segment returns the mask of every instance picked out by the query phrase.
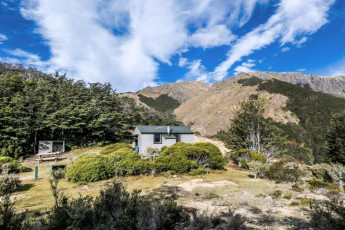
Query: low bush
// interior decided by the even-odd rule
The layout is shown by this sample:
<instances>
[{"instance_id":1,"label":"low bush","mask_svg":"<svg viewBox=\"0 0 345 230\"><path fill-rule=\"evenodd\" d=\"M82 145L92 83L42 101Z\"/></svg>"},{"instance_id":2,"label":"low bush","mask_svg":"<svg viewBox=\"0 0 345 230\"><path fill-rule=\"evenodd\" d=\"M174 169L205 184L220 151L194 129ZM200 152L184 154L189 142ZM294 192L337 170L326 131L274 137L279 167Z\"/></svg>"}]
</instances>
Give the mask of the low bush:
<instances>
[{"instance_id":1,"label":"low bush","mask_svg":"<svg viewBox=\"0 0 345 230\"><path fill-rule=\"evenodd\" d=\"M276 191L272 192L271 196L276 199L277 198L281 197L282 193L282 191L280 190L274 190Z\"/></svg>"},{"instance_id":2,"label":"low bush","mask_svg":"<svg viewBox=\"0 0 345 230\"><path fill-rule=\"evenodd\" d=\"M130 149L131 149L131 145L127 143L119 142L121 143L117 143L110 145L106 146L100 153L100 154L105 155L107 155L108 154L116 151L123 148Z\"/></svg>"},{"instance_id":3,"label":"low bush","mask_svg":"<svg viewBox=\"0 0 345 230\"><path fill-rule=\"evenodd\" d=\"M316 179L314 179L310 181L309 182L310 187L313 191L313 189L324 188L329 189L331 191L339 193L340 192L340 188L337 184L328 182L324 182Z\"/></svg>"},{"instance_id":4,"label":"low bush","mask_svg":"<svg viewBox=\"0 0 345 230\"><path fill-rule=\"evenodd\" d=\"M111 157L99 155L84 155L77 159L72 166L68 169L67 178L71 181L75 182L82 181L90 182L95 181L108 179L114 176L115 168L114 160Z\"/></svg>"},{"instance_id":5,"label":"low bush","mask_svg":"<svg viewBox=\"0 0 345 230\"><path fill-rule=\"evenodd\" d=\"M193 169L187 174L194 176L201 175L202 175L207 173L207 169L203 167L199 167L201 168Z\"/></svg>"},{"instance_id":6,"label":"low bush","mask_svg":"<svg viewBox=\"0 0 345 230\"><path fill-rule=\"evenodd\" d=\"M316 203L315 202L310 205L311 209L311 224L313 229L319 230L328 229L337 230L341 230L345 229L345 208L343 204L344 203L334 199L330 201L328 201Z\"/></svg>"},{"instance_id":7,"label":"low bush","mask_svg":"<svg viewBox=\"0 0 345 230\"><path fill-rule=\"evenodd\" d=\"M203 200L220 199L222 197L215 193L209 193L202 197Z\"/></svg>"},{"instance_id":8,"label":"low bush","mask_svg":"<svg viewBox=\"0 0 345 230\"><path fill-rule=\"evenodd\" d=\"M135 230L144 229L160 230L164 229L168 230L179 229L245 229L245 223L246 219L239 214L235 215L229 210L229 214L223 213L221 217L209 215L205 213L200 214L192 210L192 217L180 206L172 199L165 199L153 200L146 196L142 196L139 191L135 190L130 194L121 183L113 182L104 189L100 193L97 197L80 197L72 200L64 196L58 202L56 207L51 210L47 218L41 220L43 225L50 229L131 229ZM209 194L204 198L209 199L219 198L218 194Z\"/></svg>"},{"instance_id":9,"label":"low bush","mask_svg":"<svg viewBox=\"0 0 345 230\"><path fill-rule=\"evenodd\" d=\"M281 160L271 164L268 171L268 178L272 180L278 180L290 182L295 182L302 176L302 172L297 165L293 164L291 164L283 160Z\"/></svg>"},{"instance_id":10,"label":"low bush","mask_svg":"<svg viewBox=\"0 0 345 230\"><path fill-rule=\"evenodd\" d=\"M161 151L162 151L160 155L161 156L167 156L171 154L172 153L177 152L180 148L184 148L188 146L190 146L193 144L181 142L178 142L168 147L163 147Z\"/></svg>"},{"instance_id":11,"label":"low bush","mask_svg":"<svg viewBox=\"0 0 345 230\"><path fill-rule=\"evenodd\" d=\"M246 159L241 159L238 165L240 168L245 169L249 169L248 162Z\"/></svg>"},{"instance_id":12,"label":"low bush","mask_svg":"<svg viewBox=\"0 0 345 230\"><path fill-rule=\"evenodd\" d=\"M26 172L31 170L31 169L21 164L20 161L19 161L7 156L1 156L0 159L0 168L1 172L2 172L4 165L7 164L8 173L13 173Z\"/></svg>"},{"instance_id":13,"label":"low bush","mask_svg":"<svg viewBox=\"0 0 345 230\"><path fill-rule=\"evenodd\" d=\"M283 197L285 199L290 200L292 198L292 194L289 192L288 192L284 194Z\"/></svg>"},{"instance_id":14,"label":"low bush","mask_svg":"<svg viewBox=\"0 0 345 230\"><path fill-rule=\"evenodd\" d=\"M108 153L108 157L111 157L115 163L114 167L117 175L132 175L147 174L151 172L152 164L148 159L141 159L141 158L140 154L136 152L131 149L126 148L122 148L118 150L109 154Z\"/></svg>"},{"instance_id":15,"label":"low bush","mask_svg":"<svg viewBox=\"0 0 345 230\"><path fill-rule=\"evenodd\" d=\"M247 161L261 161L262 163L266 163L267 160L265 156L260 153L252 151L252 150L247 149L243 149L241 150L240 150L234 154L231 155L232 161L233 159L236 164L239 164L243 159Z\"/></svg>"},{"instance_id":16,"label":"low bush","mask_svg":"<svg viewBox=\"0 0 345 230\"><path fill-rule=\"evenodd\" d=\"M311 171L313 175L316 179L327 182L331 182L332 180L332 179L328 173L331 167L329 164L316 164L312 166Z\"/></svg>"},{"instance_id":17,"label":"low bush","mask_svg":"<svg viewBox=\"0 0 345 230\"><path fill-rule=\"evenodd\" d=\"M257 176L262 177L260 178L265 178L267 174L268 170L268 165L267 163L263 163L260 161L259 161L256 160L248 162L248 164L249 170L253 173L255 178L257 178Z\"/></svg>"},{"instance_id":18,"label":"low bush","mask_svg":"<svg viewBox=\"0 0 345 230\"><path fill-rule=\"evenodd\" d=\"M297 206L301 204L297 201L293 201L288 205L291 206Z\"/></svg>"},{"instance_id":19,"label":"low bush","mask_svg":"<svg viewBox=\"0 0 345 230\"><path fill-rule=\"evenodd\" d=\"M295 184L293 185L292 186L292 190L298 192L302 192L305 190L298 185L299 184Z\"/></svg>"},{"instance_id":20,"label":"low bush","mask_svg":"<svg viewBox=\"0 0 345 230\"><path fill-rule=\"evenodd\" d=\"M21 185L21 179L20 181L19 177L13 176L1 176L0 179L0 196L4 196L4 195L12 193L16 191Z\"/></svg>"},{"instance_id":21,"label":"low bush","mask_svg":"<svg viewBox=\"0 0 345 230\"><path fill-rule=\"evenodd\" d=\"M199 147L209 152L209 158L210 168L213 169L223 169L223 168L226 163L226 161L218 147L210 143L196 143L192 145L198 147Z\"/></svg>"},{"instance_id":22,"label":"low bush","mask_svg":"<svg viewBox=\"0 0 345 230\"><path fill-rule=\"evenodd\" d=\"M198 143L192 144L179 142L171 146L164 148L160 155L154 159L154 163L153 166L156 172L173 171L177 173L187 173L191 172L192 175L197 175L206 173L206 168L215 169L222 169L226 163L226 161L218 147L214 146L213 144L207 143Z\"/></svg>"},{"instance_id":23,"label":"low bush","mask_svg":"<svg viewBox=\"0 0 345 230\"><path fill-rule=\"evenodd\" d=\"M317 202L313 199L307 198L302 198L299 203L300 205L305 206L309 206L314 204Z\"/></svg>"}]
</instances>

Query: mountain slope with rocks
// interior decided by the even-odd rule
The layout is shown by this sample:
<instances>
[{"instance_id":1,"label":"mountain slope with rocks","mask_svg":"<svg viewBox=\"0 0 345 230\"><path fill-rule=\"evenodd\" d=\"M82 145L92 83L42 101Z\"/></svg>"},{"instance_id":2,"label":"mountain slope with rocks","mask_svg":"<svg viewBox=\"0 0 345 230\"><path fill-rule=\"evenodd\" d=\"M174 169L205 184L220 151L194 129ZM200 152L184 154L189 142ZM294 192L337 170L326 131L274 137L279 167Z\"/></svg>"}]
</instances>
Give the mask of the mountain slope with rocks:
<instances>
[{"instance_id":1,"label":"mountain slope with rocks","mask_svg":"<svg viewBox=\"0 0 345 230\"><path fill-rule=\"evenodd\" d=\"M240 74L239 76L235 76L234 79L242 78L246 75L249 77L253 76L263 80L266 80L274 78L278 80L284 81L296 85L300 86L304 88L309 88L315 91L325 93L337 97L345 98L345 75L326 77L322 77L314 75L305 75L299 72L284 72L280 73L272 72L251 72L253 73L245 74Z\"/></svg>"},{"instance_id":2,"label":"mountain slope with rocks","mask_svg":"<svg viewBox=\"0 0 345 230\"><path fill-rule=\"evenodd\" d=\"M231 119L239 108L241 102L247 101L251 95L257 95L257 97L266 100L265 109L265 116L270 117L277 121L284 123L290 122L298 124L299 120L291 111L284 109L286 105L287 97L280 94L273 94L263 91L257 91L257 86L244 86L233 79L227 79L223 81L216 83L206 92L194 97L177 108L174 112L178 120L182 121L185 124L192 124L192 130L201 134L202 135L213 135L222 130L229 128Z\"/></svg>"},{"instance_id":3,"label":"mountain slope with rocks","mask_svg":"<svg viewBox=\"0 0 345 230\"><path fill-rule=\"evenodd\" d=\"M200 81L178 81L180 82L172 83L167 83L159 86L153 87L147 87L143 89L136 93L137 95L140 94L146 97L150 97L155 98L163 94L166 94L182 103L202 93L207 91L211 88L211 84Z\"/></svg>"}]
</instances>

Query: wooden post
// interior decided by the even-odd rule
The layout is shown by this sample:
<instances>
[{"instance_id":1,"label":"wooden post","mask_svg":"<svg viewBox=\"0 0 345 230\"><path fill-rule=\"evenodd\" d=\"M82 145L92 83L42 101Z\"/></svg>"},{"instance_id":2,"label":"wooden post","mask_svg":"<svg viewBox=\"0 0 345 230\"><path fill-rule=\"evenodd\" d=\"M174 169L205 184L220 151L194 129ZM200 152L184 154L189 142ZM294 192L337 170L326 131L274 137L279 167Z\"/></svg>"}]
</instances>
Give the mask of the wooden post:
<instances>
[{"instance_id":1,"label":"wooden post","mask_svg":"<svg viewBox=\"0 0 345 230\"><path fill-rule=\"evenodd\" d=\"M38 178L38 166L35 166L35 179L37 182Z\"/></svg>"}]
</instances>

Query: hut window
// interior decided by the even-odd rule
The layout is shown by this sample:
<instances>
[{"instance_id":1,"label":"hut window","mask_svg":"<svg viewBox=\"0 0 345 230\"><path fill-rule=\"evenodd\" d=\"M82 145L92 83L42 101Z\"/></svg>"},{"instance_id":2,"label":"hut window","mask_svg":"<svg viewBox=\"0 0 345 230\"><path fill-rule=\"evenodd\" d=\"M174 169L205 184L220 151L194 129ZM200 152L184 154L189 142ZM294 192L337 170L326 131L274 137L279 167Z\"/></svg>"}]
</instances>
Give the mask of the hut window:
<instances>
[{"instance_id":1,"label":"hut window","mask_svg":"<svg viewBox=\"0 0 345 230\"><path fill-rule=\"evenodd\" d=\"M154 134L154 144L161 144L162 143L161 138L161 134Z\"/></svg>"}]
</instances>

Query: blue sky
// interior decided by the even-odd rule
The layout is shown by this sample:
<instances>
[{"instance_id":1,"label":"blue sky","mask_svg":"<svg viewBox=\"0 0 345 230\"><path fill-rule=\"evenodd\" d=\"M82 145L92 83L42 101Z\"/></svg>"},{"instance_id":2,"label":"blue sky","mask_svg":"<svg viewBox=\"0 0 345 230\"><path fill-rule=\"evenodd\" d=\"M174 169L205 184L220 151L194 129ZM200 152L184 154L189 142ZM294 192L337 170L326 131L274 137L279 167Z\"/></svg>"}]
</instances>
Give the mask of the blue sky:
<instances>
[{"instance_id":1,"label":"blue sky","mask_svg":"<svg viewBox=\"0 0 345 230\"><path fill-rule=\"evenodd\" d=\"M345 0L239 0L235 1L221 0L85 0L2 0L0 6L0 62L17 63L33 67L48 73L58 70L75 79L82 79L88 82L110 82L118 92L135 91L147 86L182 80L200 80L212 83L231 77L240 72L263 71L288 72L298 71L303 73L324 76L340 75L345 74Z\"/></svg>"}]
</instances>

